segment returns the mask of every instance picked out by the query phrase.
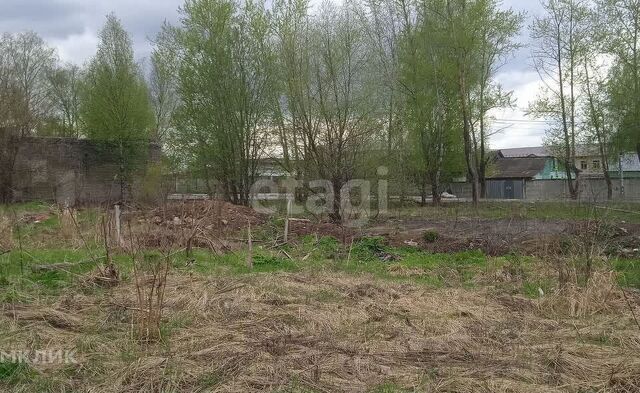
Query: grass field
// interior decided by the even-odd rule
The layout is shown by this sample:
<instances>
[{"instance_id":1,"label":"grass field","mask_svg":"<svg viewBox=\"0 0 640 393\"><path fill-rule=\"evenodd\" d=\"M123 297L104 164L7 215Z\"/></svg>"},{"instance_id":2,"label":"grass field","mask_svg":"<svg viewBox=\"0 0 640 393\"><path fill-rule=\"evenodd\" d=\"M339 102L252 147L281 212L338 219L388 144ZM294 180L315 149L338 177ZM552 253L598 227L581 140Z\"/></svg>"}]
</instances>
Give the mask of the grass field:
<instances>
[{"instance_id":1,"label":"grass field","mask_svg":"<svg viewBox=\"0 0 640 393\"><path fill-rule=\"evenodd\" d=\"M432 252L423 242L451 241L425 232L422 242L395 242L362 231L347 242L323 232L298 234L285 243L277 236L282 229L280 219L268 218L252 227L251 248L244 229L224 232L227 248L196 246L190 252L176 245L169 253L162 242L156 247L145 246L133 253L116 245L104 248L99 209L76 211L72 230L64 214L43 203L4 207L0 229L0 350L6 355L13 350L72 350L75 362L22 362L0 358L0 391L33 392L103 391L108 392L255 391L306 392L358 391L363 392L532 392L634 392L640 390L640 324L640 257L617 253L598 245L611 237L598 230L593 238L576 237L573 244L557 253L529 254L513 251L500 255L487 255L481 247L449 252ZM471 220L558 220L574 222L603 222L598 228L623 231L625 243L635 238L633 214L617 215L634 206L616 206L614 211L585 206L521 205L486 204L476 211L465 205L394 209L394 220ZM142 311L138 293L151 287L139 279L163 261L168 263L157 339L141 339L138 327ZM98 279L109 259L118 270L117 280L106 285ZM158 225L176 234L189 225L169 226L164 221L197 221L171 216ZM167 235L132 218L141 235Z\"/></svg>"}]
</instances>

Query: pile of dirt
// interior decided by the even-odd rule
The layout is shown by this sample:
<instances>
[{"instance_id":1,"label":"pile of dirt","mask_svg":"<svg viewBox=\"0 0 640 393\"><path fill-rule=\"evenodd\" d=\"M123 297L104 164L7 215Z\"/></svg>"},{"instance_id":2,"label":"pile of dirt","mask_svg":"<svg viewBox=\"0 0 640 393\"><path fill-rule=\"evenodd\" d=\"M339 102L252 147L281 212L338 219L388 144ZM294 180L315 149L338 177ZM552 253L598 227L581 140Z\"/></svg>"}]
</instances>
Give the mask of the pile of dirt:
<instances>
[{"instance_id":1,"label":"pile of dirt","mask_svg":"<svg viewBox=\"0 0 640 393\"><path fill-rule=\"evenodd\" d=\"M294 239L310 235L319 237L330 236L345 244L350 244L353 239L357 238L360 235L356 229L334 223L329 221L321 222L315 222L308 220L291 220L289 224L289 228L291 236Z\"/></svg>"},{"instance_id":2,"label":"pile of dirt","mask_svg":"<svg viewBox=\"0 0 640 393\"><path fill-rule=\"evenodd\" d=\"M567 251L569 246L584 245L590 242L596 242L603 247L603 252L608 255L629 257L640 256L640 225L624 223L614 224L602 222L590 221L528 219L476 219L436 220L415 217L407 219L396 219L374 224L366 232L372 236L382 236L388 239L391 245L400 246L411 244L432 252L443 253L450 253L473 250L480 250L491 256L500 256L515 252L527 255L539 255L560 254ZM426 241L423 237L426 232L433 232L438 234L437 238Z\"/></svg>"},{"instance_id":3,"label":"pile of dirt","mask_svg":"<svg viewBox=\"0 0 640 393\"><path fill-rule=\"evenodd\" d=\"M238 238L247 234L240 235L240 231L246 231L249 226L256 228L266 222L266 216L259 213L249 207L233 205L227 202L214 200L171 202L163 206L147 211L134 212L134 217L139 225L141 224L139 240L145 247L161 248L166 245L188 247L199 247L208 248L216 252L223 252L238 247Z\"/></svg>"},{"instance_id":4,"label":"pile of dirt","mask_svg":"<svg viewBox=\"0 0 640 393\"><path fill-rule=\"evenodd\" d=\"M266 217L249 207L236 205L227 202L216 200L204 200L199 201L171 202L162 207L157 208L150 211L146 216L152 216L153 222L158 225L162 225L171 227L180 226L189 226L198 225L206 228L210 230L216 229L223 233L225 232L230 233L235 232L241 229L246 229L248 225L257 226L265 222Z\"/></svg>"}]
</instances>

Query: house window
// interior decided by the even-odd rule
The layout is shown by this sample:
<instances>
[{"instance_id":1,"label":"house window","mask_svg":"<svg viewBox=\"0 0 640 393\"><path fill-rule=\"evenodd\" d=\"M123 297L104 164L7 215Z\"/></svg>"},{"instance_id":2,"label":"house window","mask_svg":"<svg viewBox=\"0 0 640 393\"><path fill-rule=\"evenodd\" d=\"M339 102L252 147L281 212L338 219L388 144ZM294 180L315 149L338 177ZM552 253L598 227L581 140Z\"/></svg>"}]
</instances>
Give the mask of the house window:
<instances>
[{"instance_id":1,"label":"house window","mask_svg":"<svg viewBox=\"0 0 640 393\"><path fill-rule=\"evenodd\" d=\"M600 160L594 160L592 164L593 164L593 169L598 170L596 169L600 169Z\"/></svg>"},{"instance_id":2,"label":"house window","mask_svg":"<svg viewBox=\"0 0 640 393\"><path fill-rule=\"evenodd\" d=\"M587 161L584 161L584 160L580 162L580 164L581 170L585 170L589 168L588 167Z\"/></svg>"}]
</instances>

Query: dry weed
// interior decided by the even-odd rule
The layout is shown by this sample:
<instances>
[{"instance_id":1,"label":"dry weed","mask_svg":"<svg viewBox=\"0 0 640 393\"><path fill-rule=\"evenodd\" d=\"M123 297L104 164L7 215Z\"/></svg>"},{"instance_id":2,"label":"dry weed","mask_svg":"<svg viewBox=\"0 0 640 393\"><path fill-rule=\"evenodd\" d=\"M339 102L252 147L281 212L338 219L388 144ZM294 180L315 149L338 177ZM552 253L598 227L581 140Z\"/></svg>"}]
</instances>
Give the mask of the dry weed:
<instances>
[{"instance_id":1,"label":"dry weed","mask_svg":"<svg viewBox=\"0 0 640 393\"><path fill-rule=\"evenodd\" d=\"M542 299L540 305L541 309L550 311L556 314L568 315L572 317L588 317L596 314L603 313L619 312L629 306L626 303L622 292L617 283L615 272L607 271L597 271L592 273L585 286L577 285L576 277L574 274L572 282L566 283L558 289L555 293L549 294Z\"/></svg>"},{"instance_id":2,"label":"dry weed","mask_svg":"<svg viewBox=\"0 0 640 393\"><path fill-rule=\"evenodd\" d=\"M4 215L0 215L0 253L9 251L14 247L13 234L13 227L12 220Z\"/></svg>"},{"instance_id":3,"label":"dry weed","mask_svg":"<svg viewBox=\"0 0 640 393\"><path fill-rule=\"evenodd\" d=\"M208 279L169 275L165 281L163 322L176 327L158 344L150 343L136 350L128 335L130 320L138 311L138 290L135 283L121 283L108 297L96 298L73 294L51 307L68 318L53 313L13 317L9 311L0 318L0 325L14 325L6 337L27 343L36 334L39 342L51 342L65 349L83 341L83 364L72 378L76 390L111 392L204 391L247 392L288 390L293 386L317 392L366 392L386 382L411 390L441 392L586 391L613 392L638 391L640 370L638 329L631 321L629 310L613 302L599 286L608 286L612 278L595 276L583 301L567 302L565 318L539 311L535 301L506 295L497 298L489 291L481 289L450 289L430 290L414 285L378 281L368 278L325 273L312 275L294 274ZM89 377L82 372L99 366L99 373ZM134 360L122 356L123 351L136 353Z\"/></svg>"}]
</instances>

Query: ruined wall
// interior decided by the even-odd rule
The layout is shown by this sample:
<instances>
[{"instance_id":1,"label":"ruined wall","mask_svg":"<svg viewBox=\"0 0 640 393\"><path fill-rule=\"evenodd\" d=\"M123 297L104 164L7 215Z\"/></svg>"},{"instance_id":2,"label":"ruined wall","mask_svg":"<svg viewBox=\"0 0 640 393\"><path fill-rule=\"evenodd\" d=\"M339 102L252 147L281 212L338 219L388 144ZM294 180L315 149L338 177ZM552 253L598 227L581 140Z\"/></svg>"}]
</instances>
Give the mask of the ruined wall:
<instances>
[{"instance_id":1,"label":"ruined wall","mask_svg":"<svg viewBox=\"0 0 640 393\"><path fill-rule=\"evenodd\" d=\"M14 171L13 192L15 201L43 200L72 205L83 203L100 203L122 199L120 183L118 179L118 166L114 159L107 154L101 153L89 140L66 138L35 138L26 138L21 142ZM160 161L161 151L157 145L149 145L149 153L145 166ZM138 184L131 184L127 189L134 190ZM141 173L145 172L143 167Z\"/></svg>"}]
</instances>

